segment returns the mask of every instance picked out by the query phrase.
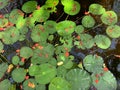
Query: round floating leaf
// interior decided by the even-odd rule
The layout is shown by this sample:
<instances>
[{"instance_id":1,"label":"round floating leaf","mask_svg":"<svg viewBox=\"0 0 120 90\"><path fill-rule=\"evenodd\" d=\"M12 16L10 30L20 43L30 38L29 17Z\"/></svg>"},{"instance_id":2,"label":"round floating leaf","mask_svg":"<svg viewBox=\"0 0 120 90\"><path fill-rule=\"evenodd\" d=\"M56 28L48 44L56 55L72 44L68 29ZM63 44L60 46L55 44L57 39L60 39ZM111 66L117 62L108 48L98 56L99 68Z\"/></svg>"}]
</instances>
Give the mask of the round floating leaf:
<instances>
[{"instance_id":1,"label":"round floating leaf","mask_svg":"<svg viewBox=\"0 0 120 90\"><path fill-rule=\"evenodd\" d=\"M77 25L75 29L75 31L78 35L79 34L84 32L84 27L81 25Z\"/></svg>"},{"instance_id":2,"label":"round floating leaf","mask_svg":"<svg viewBox=\"0 0 120 90\"><path fill-rule=\"evenodd\" d=\"M101 17L101 19L104 24L111 25L116 24L118 20L117 14L113 11L107 11L103 13Z\"/></svg>"},{"instance_id":3,"label":"round floating leaf","mask_svg":"<svg viewBox=\"0 0 120 90\"><path fill-rule=\"evenodd\" d=\"M45 22L44 21L44 25L45 31L46 31L51 34L55 33L56 32L56 28L55 28L57 24L55 21L49 20Z\"/></svg>"},{"instance_id":4,"label":"round floating leaf","mask_svg":"<svg viewBox=\"0 0 120 90\"><path fill-rule=\"evenodd\" d=\"M4 27L8 25L8 19L4 18L0 18L0 27Z\"/></svg>"},{"instance_id":5,"label":"round floating leaf","mask_svg":"<svg viewBox=\"0 0 120 90\"><path fill-rule=\"evenodd\" d=\"M18 65L20 60L20 59L17 55L12 57L12 62L14 65Z\"/></svg>"},{"instance_id":6,"label":"round floating leaf","mask_svg":"<svg viewBox=\"0 0 120 90\"><path fill-rule=\"evenodd\" d=\"M83 62L84 66L86 69L87 70L90 72L96 73L100 73L103 69L102 70L103 65L103 61L102 57L95 55L88 55L84 58Z\"/></svg>"},{"instance_id":7,"label":"round floating leaf","mask_svg":"<svg viewBox=\"0 0 120 90\"><path fill-rule=\"evenodd\" d=\"M26 23L24 22L26 22L24 18L20 18L19 20L18 18L18 22L16 24L17 29L20 29L24 27Z\"/></svg>"},{"instance_id":8,"label":"round floating leaf","mask_svg":"<svg viewBox=\"0 0 120 90\"><path fill-rule=\"evenodd\" d=\"M62 22L57 23L56 28L59 35L64 36L69 35L73 33L76 26L75 22L66 20L64 21L60 21Z\"/></svg>"},{"instance_id":9,"label":"round floating leaf","mask_svg":"<svg viewBox=\"0 0 120 90\"><path fill-rule=\"evenodd\" d=\"M65 78L66 72L67 74L67 69L65 67L61 66L57 67L57 77L61 77Z\"/></svg>"},{"instance_id":10,"label":"round floating leaf","mask_svg":"<svg viewBox=\"0 0 120 90\"><path fill-rule=\"evenodd\" d=\"M35 26L34 22L35 24L35 19L32 17L26 17L25 20L25 25L30 28L33 28Z\"/></svg>"},{"instance_id":11,"label":"round floating leaf","mask_svg":"<svg viewBox=\"0 0 120 90\"><path fill-rule=\"evenodd\" d=\"M8 79L4 79L4 80L0 82L0 90L9 90L10 86L11 85L9 80Z\"/></svg>"},{"instance_id":12,"label":"round floating leaf","mask_svg":"<svg viewBox=\"0 0 120 90\"><path fill-rule=\"evenodd\" d=\"M111 43L110 39L106 36L104 35L96 35L94 39L96 44L99 48L106 49L110 47Z\"/></svg>"},{"instance_id":13,"label":"round floating leaf","mask_svg":"<svg viewBox=\"0 0 120 90\"><path fill-rule=\"evenodd\" d=\"M67 14L71 15L75 15L79 13L80 9L80 5L77 1L73 1L72 3L68 1L67 4L68 2L68 4L64 6L64 12Z\"/></svg>"},{"instance_id":14,"label":"round floating leaf","mask_svg":"<svg viewBox=\"0 0 120 90\"><path fill-rule=\"evenodd\" d=\"M23 84L23 89L26 90L35 90L35 89L37 85L36 81L33 79L27 79L29 80L25 80Z\"/></svg>"},{"instance_id":15,"label":"round floating leaf","mask_svg":"<svg viewBox=\"0 0 120 90\"><path fill-rule=\"evenodd\" d=\"M25 69L21 68L17 68L13 70L12 73L12 77L14 81L18 83L22 82L25 78L26 73Z\"/></svg>"},{"instance_id":16,"label":"round floating leaf","mask_svg":"<svg viewBox=\"0 0 120 90\"><path fill-rule=\"evenodd\" d=\"M98 89L96 90L117 90L117 82L115 78L111 72L110 71L106 71L108 72L105 72L100 75L94 75L93 73L92 77L93 81L93 85Z\"/></svg>"},{"instance_id":17,"label":"round floating leaf","mask_svg":"<svg viewBox=\"0 0 120 90\"><path fill-rule=\"evenodd\" d=\"M100 15L104 13L105 12L105 8L101 5L96 3L92 4L89 6L89 12L95 15Z\"/></svg>"},{"instance_id":18,"label":"round floating leaf","mask_svg":"<svg viewBox=\"0 0 120 90\"><path fill-rule=\"evenodd\" d=\"M91 83L91 78L89 74L84 70L80 69L72 69L66 74L66 78L68 82L69 81L72 87L72 89L70 90L88 90L91 85L92 81ZM73 77L74 77L74 78L73 79ZM56 88L56 90L57 90L57 89Z\"/></svg>"},{"instance_id":19,"label":"round floating leaf","mask_svg":"<svg viewBox=\"0 0 120 90\"><path fill-rule=\"evenodd\" d=\"M4 74L8 68L8 67L7 63L3 63L1 64L0 65L0 69L1 67L0 72L0 78L2 78Z\"/></svg>"},{"instance_id":20,"label":"round floating leaf","mask_svg":"<svg viewBox=\"0 0 120 90\"><path fill-rule=\"evenodd\" d=\"M107 27L106 31L107 35L111 37L112 38L119 38L120 34L120 26L116 25L111 25Z\"/></svg>"},{"instance_id":21,"label":"round floating leaf","mask_svg":"<svg viewBox=\"0 0 120 90\"><path fill-rule=\"evenodd\" d=\"M30 66L28 71L29 73L29 75L34 76L38 73L40 68L39 67L38 65L34 65Z\"/></svg>"},{"instance_id":22,"label":"round floating leaf","mask_svg":"<svg viewBox=\"0 0 120 90\"><path fill-rule=\"evenodd\" d=\"M32 14L34 19L38 22L43 22L47 20L49 18L50 14L47 10L46 11L44 7L42 7L38 10L34 10L33 14Z\"/></svg>"},{"instance_id":23,"label":"round floating leaf","mask_svg":"<svg viewBox=\"0 0 120 90\"><path fill-rule=\"evenodd\" d=\"M23 18L24 14L21 10L17 9L13 9L10 14L9 17L10 22L13 22L11 23L16 24L19 20Z\"/></svg>"},{"instance_id":24,"label":"round floating leaf","mask_svg":"<svg viewBox=\"0 0 120 90\"><path fill-rule=\"evenodd\" d=\"M46 85L42 84L37 84L36 89L37 90L46 90Z\"/></svg>"},{"instance_id":25,"label":"round floating leaf","mask_svg":"<svg viewBox=\"0 0 120 90\"><path fill-rule=\"evenodd\" d=\"M73 61L69 61L63 65L66 69L71 69L73 65Z\"/></svg>"},{"instance_id":26,"label":"round floating leaf","mask_svg":"<svg viewBox=\"0 0 120 90\"><path fill-rule=\"evenodd\" d=\"M56 76L57 72L56 67L53 66L47 63L45 64L41 64L39 67L40 69L37 75L35 75L35 79L37 83L42 84L47 84L48 83Z\"/></svg>"},{"instance_id":27,"label":"round floating leaf","mask_svg":"<svg viewBox=\"0 0 120 90\"><path fill-rule=\"evenodd\" d=\"M54 78L50 83L49 86L49 90L71 90L71 86L69 82L68 82L64 79L60 77L58 77ZM74 89L73 88L73 90L74 90Z\"/></svg>"},{"instance_id":28,"label":"round floating leaf","mask_svg":"<svg viewBox=\"0 0 120 90\"><path fill-rule=\"evenodd\" d=\"M4 46L2 42L0 40L0 52L3 50Z\"/></svg>"},{"instance_id":29,"label":"round floating leaf","mask_svg":"<svg viewBox=\"0 0 120 90\"><path fill-rule=\"evenodd\" d=\"M8 28L4 31L4 33L2 39L5 44L12 44L16 42L18 39L19 41L19 33L18 29L12 26Z\"/></svg>"},{"instance_id":30,"label":"round floating leaf","mask_svg":"<svg viewBox=\"0 0 120 90\"><path fill-rule=\"evenodd\" d=\"M32 12L36 9L37 5L37 2L35 1L29 1L25 2L22 6L22 10L26 13L30 13Z\"/></svg>"},{"instance_id":31,"label":"round floating leaf","mask_svg":"<svg viewBox=\"0 0 120 90\"><path fill-rule=\"evenodd\" d=\"M60 0L46 0L45 4L48 5L52 6L53 7L57 5L58 5L59 1Z\"/></svg>"},{"instance_id":32,"label":"round floating leaf","mask_svg":"<svg viewBox=\"0 0 120 90\"><path fill-rule=\"evenodd\" d=\"M7 7L7 5L9 2L9 0L0 0L0 9L3 9L6 5Z\"/></svg>"},{"instance_id":33,"label":"round floating leaf","mask_svg":"<svg viewBox=\"0 0 120 90\"><path fill-rule=\"evenodd\" d=\"M75 1L73 0L61 0L61 3L65 6L69 4L69 3L73 3Z\"/></svg>"},{"instance_id":34,"label":"round floating leaf","mask_svg":"<svg viewBox=\"0 0 120 90\"><path fill-rule=\"evenodd\" d=\"M93 17L89 15L90 16L84 16L82 19L82 25L87 28L90 28L94 26L95 25L95 21Z\"/></svg>"},{"instance_id":35,"label":"round floating leaf","mask_svg":"<svg viewBox=\"0 0 120 90\"><path fill-rule=\"evenodd\" d=\"M20 50L20 56L24 58L28 58L32 56L33 54L33 52L31 48L29 47L24 46L24 48L23 46Z\"/></svg>"},{"instance_id":36,"label":"round floating leaf","mask_svg":"<svg viewBox=\"0 0 120 90\"><path fill-rule=\"evenodd\" d=\"M47 40L48 36L48 32L44 30L44 29L43 25L39 24L37 24L33 29L31 33L31 37L34 42L43 42Z\"/></svg>"}]
</instances>

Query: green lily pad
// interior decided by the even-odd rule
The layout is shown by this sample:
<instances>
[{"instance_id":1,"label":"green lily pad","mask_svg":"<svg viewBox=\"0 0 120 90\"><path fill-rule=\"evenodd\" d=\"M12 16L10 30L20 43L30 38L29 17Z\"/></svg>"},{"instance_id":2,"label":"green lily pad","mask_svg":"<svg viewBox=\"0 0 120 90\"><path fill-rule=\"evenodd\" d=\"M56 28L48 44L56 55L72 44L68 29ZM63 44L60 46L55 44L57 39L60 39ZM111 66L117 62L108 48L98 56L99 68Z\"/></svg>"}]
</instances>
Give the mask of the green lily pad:
<instances>
[{"instance_id":1,"label":"green lily pad","mask_svg":"<svg viewBox=\"0 0 120 90\"><path fill-rule=\"evenodd\" d=\"M4 46L2 42L0 40L0 52L3 50Z\"/></svg>"},{"instance_id":2,"label":"green lily pad","mask_svg":"<svg viewBox=\"0 0 120 90\"><path fill-rule=\"evenodd\" d=\"M0 66L1 70L0 68L0 77L1 79L8 68L8 64L6 63L1 63Z\"/></svg>"},{"instance_id":3,"label":"green lily pad","mask_svg":"<svg viewBox=\"0 0 120 90\"><path fill-rule=\"evenodd\" d=\"M87 70L90 72L94 73L98 73L102 72L103 68L103 61L102 57L95 55L88 55L84 58L83 62L84 66L86 69Z\"/></svg>"},{"instance_id":4,"label":"green lily pad","mask_svg":"<svg viewBox=\"0 0 120 90\"><path fill-rule=\"evenodd\" d=\"M67 74L67 69L64 67L63 66L59 66L58 68L57 66L57 77L60 77L65 78L66 72Z\"/></svg>"},{"instance_id":5,"label":"green lily pad","mask_svg":"<svg viewBox=\"0 0 120 90\"><path fill-rule=\"evenodd\" d=\"M55 21L49 20L45 22L44 21L44 25L45 31L46 31L50 34L52 34L56 32L56 27L57 23Z\"/></svg>"},{"instance_id":6,"label":"green lily pad","mask_svg":"<svg viewBox=\"0 0 120 90\"><path fill-rule=\"evenodd\" d=\"M17 29L20 29L24 27L26 23L24 22L26 22L24 18L20 18L19 20L18 18L18 22L16 24Z\"/></svg>"},{"instance_id":7,"label":"green lily pad","mask_svg":"<svg viewBox=\"0 0 120 90\"><path fill-rule=\"evenodd\" d=\"M33 28L35 25L35 19L32 17L26 17L25 20L25 25L30 28Z\"/></svg>"},{"instance_id":8,"label":"green lily pad","mask_svg":"<svg viewBox=\"0 0 120 90\"><path fill-rule=\"evenodd\" d=\"M36 76L35 74L35 79L37 83L42 84L47 84L48 83L56 76L57 72L56 67L53 66L47 63L46 64L42 64L39 66L40 70Z\"/></svg>"},{"instance_id":9,"label":"green lily pad","mask_svg":"<svg viewBox=\"0 0 120 90\"><path fill-rule=\"evenodd\" d=\"M67 20L63 21L62 21L58 23L57 23L56 27L58 34L62 36L71 35L73 33L76 26L75 22Z\"/></svg>"},{"instance_id":10,"label":"green lily pad","mask_svg":"<svg viewBox=\"0 0 120 90\"><path fill-rule=\"evenodd\" d=\"M84 16L82 19L82 25L87 28L90 28L94 26L95 25L95 21L93 17L89 15L90 16Z\"/></svg>"},{"instance_id":11,"label":"green lily pad","mask_svg":"<svg viewBox=\"0 0 120 90\"><path fill-rule=\"evenodd\" d=\"M109 71L105 72L101 73L102 74L98 76L100 77L96 77L96 75L92 75L93 83L93 84L97 89L98 90L117 90L117 82L115 78L111 72ZM96 82L96 80L97 80L97 81Z\"/></svg>"},{"instance_id":12,"label":"green lily pad","mask_svg":"<svg viewBox=\"0 0 120 90\"><path fill-rule=\"evenodd\" d=\"M30 66L28 71L30 76L34 76L38 73L40 68L39 67L38 65L33 65L31 66Z\"/></svg>"},{"instance_id":13,"label":"green lily pad","mask_svg":"<svg viewBox=\"0 0 120 90\"><path fill-rule=\"evenodd\" d=\"M116 25L111 25L107 27L106 31L107 35L111 37L112 38L119 38L120 36L120 26Z\"/></svg>"},{"instance_id":14,"label":"green lily pad","mask_svg":"<svg viewBox=\"0 0 120 90\"><path fill-rule=\"evenodd\" d=\"M70 83L64 79L60 77L58 77L54 78L50 83L49 86L49 90L72 90L71 87Z\"/></svg>"},{"instance_id":15,"label":"green lily pad","mask_svg":"<svg viewBox=\"0 0 120 90\"><path fill-rule=\"evenodd\" d=\"M68 1L68 4L64 6L64 12L67 14L71 15L75 15L79 13L81 7L79 3L77 1L73 1L72 3Z\"/></svg>"},{"instance_id":16,"label":"green lily pad","mask_svg":"<svg viewBox=\"0 0 120 90\"><path fill-rule=\"evenodd\" d=\"M81 25L77 25L75 29L75 32L78 34L80 34L84 32L84 27Z\"/></svg>"},{"instance_id":17,"label":"green lily pad","mask_svg":"<svg viewBox=\"0 0 120 90\"><path fill-rule=\"evenodd\" d=\"M43 25L39 24L37 24L33 29L31 33L31 37L34 42L43 42L47 40L48 36L48 32L44 30L44 29Z\"/></svg>"},{"instance_id":18,"label":"green lily pad","mask_svg":"<svg viewBox=\"0 0 120 90\"><path fill-rule=\"evenodd\" d=\"M118 19L117 14L113 11L107 11L103 13L101 17L101 21L105 24L108 25L112 25L117 23Z\"/></svg>"},{"instance_id":19,"label":"green lily pad","mask_svg":"<svg viewBox=\"0 0 120 90\"><path fill-rule=\"evenodd\" d=\"M99 48L106 49L110 47L111 43L111 41L107 36L103 35L96 35L94 39L96 44Z\"/></svg>"},{"instance_id":20,"label":"green lily pad","mask_svg":"<svg viewBox=\"0 0 120 90\"><path fill-rule=\"evenodd\" d=\"M53 6L53 7L58 5L59 1L60 0L46 0L45 4L48 5Z\"/></svg>"},{"instance_id":21,"label":"green lily pad","mask_svg":"<svg viewBox=\"0 0 120 90\"><path fill-rule=\"evenodd\" d=\"M71 84L71 88L73 88L70 90L88 90L89 89L91 84L92 84L92 81L90 76L85 70L79 69L71 69L66 75L66 80ZM73 77L74 77L74 78L73 79Z\"/></svg>"},{"instance_id":22,"label":"green lily pad","mask_svg":"<svg viewBox=\"0 0 120 90\"><path fill-rule=\"evenodd\" d=\"M12 26L8 28L4 31L3 38L2 36L3 43L8 44L12 44L18 41L19 39L19 33L18 29L13 26Z\"/></svg>"},{"instance_id":23,"label":"green lily pad","mask_svg":"<svg viewBox=\"0 0 120 90\"><path fill-rule=\"evenodd\" d=\"M35 1L29 1L25 2L22 6L22 10L26 13L30 13L32 12L36 9L37 5L37 2Z\"/></svg>"},{"instance_id":24,"label":"green lily pad","mask_svg":"<svg viewBox=\"0 0 120 90\"><path fill-rule=\"evenodd\" d=\"M13 22L11 23L16 24L19 20L24 18L24 14L21 10L17 9L13 9L10 14L9 17L10 22Z\"/></svg>"},{"instance_id":25,"label":"green lily pad","mask_svg":"<svg viewBox=\"0 0 120 90\"><path fill-rule=\"evenodd\" d=\"M34 18L37 22L43 22L47 20L49 18L50 14L44 7L42 7L38 10L34 10L33 14L32 14Z\"/></svg>"},{"instance_id":26,"label":"green lily pad","mask_svg":"<svg viewBox=\"0 0 120 90\"><path fill-rule=\"evenodd\" d=\"M104 13L105 12L105 8L101 5L96 3L92 4L89 6L89 12L95 15L100 15Z\"/></svg>"},{"instance_id":27,"label":"green lily pad","mask_svg":"<svg viewBox=\"0 0 120 90\"><path fill-rule=\"evenodd\" d=\"M73 3L75 1L73 0L61 0L62 5L66 6L67 5L70 3Z\"/></svg>"},{"instance_id":28,"label":"green lily pad","mask_svg":"<svg viewBox=\"0 0 120 90\"><path fill-rule=\"evenodd\" d=\"M2 9L6 6L8 5L9 1L10 0L0 0L0 9Z\"/></svg>"},{"instance_id":29,"label":"green lily pad","mask_svg":"<svg viewBox=\"0 0 120 90\"><path fill-rule=\"evenodd\" d=\"M8 19L4 18L0 18L0 27L4 27L8 25Z\"/></svg>"},{"instance_id":30,"label":"green lily pad","mask_svg":"<svg viewBox=\"0 0 120 90\"><path fill-rule=\"evenodd\" d=\"M9 90L10 86L11 85L9 80L8 79L4 79L4 80L0 82L0 90Z\"/></svg>"},{"instance_id":31,"label":"green lily pad","mask_svg":"<svg viewBox=\"0 0 120 90\"><path fill-rule=\"evenodd\" d=\"M33 54L33 50L29 47L25 46L21 48L20 51L20 56L24 58L28 58L32 56Z\"/></svg>"},{"instance_id":32,"label":"green lily pad","mask_svg":"<svg viewBox=\"0 0 120 90\"><path fill-rule=\"evenodd\" d=\"M13 80L18 83L20 83L25 79L26 73L25 69L21 68L17 68L13 70L11 75L12 75Z\"/></svg>"},{"instance_id":33,"label":"green lily pad","mask_svg":"<svg viewBox=\"0 0 120 90\"><path fill-rule=\"evenodd\" d=\"M12 62L14 65L18 65L20 60L20 58L16 55L12 57Z\"/></svg>"},{"instance_id":34,"label":"green lily pad","mask_svg":"<svg viewBox=\"0 0 120 90\"><path fill-rule=\"evenodd\" d=\"M46 85L42 84L37 84L36 89L37 90L46 90Z\"/></svg>"}]
</instances>

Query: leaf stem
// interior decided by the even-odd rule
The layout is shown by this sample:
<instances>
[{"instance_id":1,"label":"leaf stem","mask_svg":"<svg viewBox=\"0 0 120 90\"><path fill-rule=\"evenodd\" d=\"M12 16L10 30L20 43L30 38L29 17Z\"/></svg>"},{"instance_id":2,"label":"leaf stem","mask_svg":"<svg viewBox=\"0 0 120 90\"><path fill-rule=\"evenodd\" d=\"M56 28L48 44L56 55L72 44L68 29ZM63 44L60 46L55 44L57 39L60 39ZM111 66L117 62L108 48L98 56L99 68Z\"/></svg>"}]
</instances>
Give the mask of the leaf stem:
<instances>
[{"instance_id":1,"label":"leaf stem","mask_svg":"<svg viewBox=\"0 0 120 90\"><path fill-rule=\"evenodd\" d=\"M64 15L64 11L60 16L56 21L56 22L60 20L59 19Z\"/></svg>"}]
</instances>

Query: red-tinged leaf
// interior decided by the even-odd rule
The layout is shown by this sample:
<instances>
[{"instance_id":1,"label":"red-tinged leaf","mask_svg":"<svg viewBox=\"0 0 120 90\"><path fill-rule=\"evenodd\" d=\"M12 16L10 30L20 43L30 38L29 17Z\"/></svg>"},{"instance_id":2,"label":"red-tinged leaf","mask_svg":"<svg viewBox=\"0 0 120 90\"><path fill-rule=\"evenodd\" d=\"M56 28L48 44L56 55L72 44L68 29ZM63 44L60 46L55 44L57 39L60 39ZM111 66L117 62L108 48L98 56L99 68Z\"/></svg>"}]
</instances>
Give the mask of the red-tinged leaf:
<instances>
[{"instance_id":1,"label":"red-tinged leaf","mask_svg":"<svg viewBox=\"0 0 120 90\"><path fill-rule=\"evenodd\" d=\"M69 56L69 52L65 52L65 56L68 57Z\"/></svg>"},{"instance_id":2,"label":"red-tinged leaf","mask_svg":"<svg viewBox=\"0 0 120 90\"><path fill-rule=\"evenodd\" d=\"M108 71L108 68L106 67L103 68L104 71Z\"/></svg>"},{"instance_id":3,"label":"red-tinged leaf","mask_svg":"<svg viewBox=\"0 0 120 90\"><path fill-rule=\"evenodd\" d=\"M97 78L95 81L96 85L99 81Z\"/></svg>"}]
</instances>

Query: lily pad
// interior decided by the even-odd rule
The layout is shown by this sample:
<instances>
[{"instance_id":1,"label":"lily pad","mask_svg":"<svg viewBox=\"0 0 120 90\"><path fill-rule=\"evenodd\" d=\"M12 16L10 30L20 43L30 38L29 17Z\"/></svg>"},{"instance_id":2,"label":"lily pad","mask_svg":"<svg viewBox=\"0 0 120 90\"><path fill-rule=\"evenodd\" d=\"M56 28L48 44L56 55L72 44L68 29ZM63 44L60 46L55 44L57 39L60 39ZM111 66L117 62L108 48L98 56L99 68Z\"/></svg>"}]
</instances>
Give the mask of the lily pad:
<instances>
[{"instance_id":1,"label":"lily pad","mask_svg":"<svg viewBox=\"0 0 120 90\"><path fill-rule=\"evenodd\" d=\"M67 20L63 21L62 21L58 23L57 23L56 27L58 34L62 36L71 35L73 33L76 26L75 22Z\"/></svg>"},{"instance_id":2,"label":"lily pad","mask_svg":"<svg viewBox=\"0 0 120 90\"><path fill-rule=\"evenodd\" d=\"M32 12L36 9L37 5L37 2L35 1L29 1L25 2L22 6L22 10L26 13L30 13Z\"/></svg>"},{"instance_id":3,"label":"lily pad","mask_svg":"<svg viewBox=\"0 0 120 90\"><path fill-rule=\"evenodd\" d=\"M94 73L98 73L102 72L103 68L103 61L102 57L95 55L88 55L84 58L83 62L85 69L89 71L90 72Z\"/></svg>"},{"instance_id":4,"label":"lily pad","mask_svg":"<svg viewBox=\"0 0 120 90\"><path fill-rule=\"evenodd\" d=\"M60 0L46 0L45 4L48 5L53 6L53 7L58 5L59 1Z\"/></svg>"},{"instance_id":5,"label":"lily pad","mask_svg":"<svg viewBox=\"0 0 120 90\"><path fill-rule=\"evenodd\" d=\"M57 77L60 77L65 78L66 72L67 74L67 69L64 67L63 66L59 66L58 68L57 66Z\"/></svg>"},{"instance_id":6,"label":"lily pad","mask_svg":"<svg viewBox=\"0 0 120 90\"><path fill-rule=\"evenodd\" d=\"M119 38L120 36L120 26L116 25L111 25L107 27L106 31L107 35L111 37L112 38Z\"/></svg>"},{"instance_id":7,"label":"lily pad","mask_svg":"<svg viewBox=\"0 0 120 90\"><path fill-rule=\"evenodd\" d=\"M93 17L89 15L90 16L84 16L82 19L82 25L87 28L90 28L94 26L95 25L95 21Z\"/></svg>"},{"instance_id":8,"label":"lily pad","mask_svg":"<svg viewBox=\"0 0 120 90\"><path fill-rule=\"evenodd\" d=\"M26 17L25 20L25 25L30 28L33 28L35 25L35 19L32 17Z\"/></svg>"},{"instance_id":9,"label":"lily pad","mask_svg":"<svg viewBox=\"0 0 120 90\"><path fill-rule=\"evenodd\" d=\"M1 63L0 66L1 70L0 68L0 78L2 78L4 74L8 68L8 67L7 63Z\"/></svg>"},{"instance_id":10,"label":"lily pad","mask_svg":"<svg viewBox=\"0 0 120 90\"><path fill-rule=\"evenodd\" d=\"M13 80L18 83L20 83L25 79L26 73L25 69L21 68L17 68L13 70L11 75L12 75Z\"/></svg>"},{"instance_id":11,"label":"lily pad","mask_svg":"<svg viewBox=\"0 0 120 90\"><path fill-rule=\"evenodd\" d=\"M108 25L113 25L117 23L118 19L117 14L113 11L107 11L103 13L101 17L101 21L105 24Z\"/></svg>"},{"instance_id":12,"label":"lily pad","mask_svg":"<svg viewBox=\"0 0 120 90\"><path fill-rule=\"evenodd\" d=\"M33 54L33 52L31 48L26 46L25 46L21 48L20 51L20 56L24 58L28 58L32 56Z\"/></svg>"},{"instance_id":13,"label":"lily pad","mask_svg":"<svg viewBox=\"0 0 120 90\"><path fill-rule=\"evenodd\" d=\"M33 65L31 66L30 66L28 71L30 76L34 76L38 73L40 68L39 67L38 65Z\"/></svg>"},{"instance_id":14,"label":"lily pad","mask_svg":"<svg viewBox=\"0 0 120 90\"><path fill-rule=\"evenodd\" d=\"M101 5L96 3L92 4L89 6L89 12L95 15L100 15L104 13L105 12L105 8Z\"/></svg>"},{"instance_id":15,"label":"lily pad","mask_svg":"<svg viewBox=\"0 0 120 90\"><path fill-rule=\"evenodd\" d=\"M24 18L20 18L19 20L18 18L18 22L16 24L17 29L20 29L24 27L26 23L24 22L26 22Z\"/></svg>"},{"instance_id":16,"label":"lily pad","mask_svg":"<svg viewBox=\"0 0 120 90\"><path fill-rule=\"evenodd\" d=\"M8 19L4 18L0 18L0 27L4 27L8 25Z\"/></svg>"},{"instance_id":17,"label":"lily pad","mask_svg":"<svg viewBox=\"0 0 120 90\"><path fill-rule=\"evenodd\" d=\"M66 75L66 80L71 84L71 88L73 88L70 90L88 90L90 87L92 83L91 77L90 76L85 70L79 69L71 69ZM74 78L73 79L73 77L74 77Z\"/></svg>"},{"instance_id":18,"label":"lily pad","mask_svg":"<svg viewBox=\"0 0 120 90\"><path fill-rule=\"evenodd\" d=\"M2 9L6 6L8 5L9 1L10 0L0 0L0 9Z\"/></svg>"},{"instance_id":19,"label":"lily pad","mask_svg":"<svg viewBox=\"0 0 120 90\"><path fill-rule=\"evenodd\" d=\"M35 74L35 79L37 83L42 84L47 84L48 83L56 76L57 72L56 67L51 65L47 63L46 64L42 64L39 66L40 70L36 76Z\"/></svg>"},{"instance_id":20,"label":"lily pad","mask_svg":"<svg viewBox=\"0 0 120 90\"><path fill-rule=\"evenodd\" d=\"M64 6L64 12L67 14L71 15L75 15L79 13L80 9L81 8L79 3L77 1L73 1L72 3L68 1L68 4Z\"/></svg>"},{"instance_id":21,"label":"lily pad","mask_svg":"<svg viewBox=\"0 0 120 90\"><path fill-rule=\"evenodd\" d=\"M14 65L18 65L20 60L20 59L17 55L12 57L12 62Z\"/></svg>"},{"instance_id":22,"label":"lily pad","mask_svg":"<svg viewBox=\"0 0 120 90\"><path fill-rule=\"evenodd\" d=\"M111 41L107 36L103 35L96 35L94 39L97 46L102 49L106 49L110 47L111 43Z\"/></svg>"},{"instance_id":23,"label":"lily pad","mask_svg":"<svg viewBox=\"0 0 120 90\"><path fill-rule=\"evenodd\" d=\"M64 79L60 77L58 77L54 78L50 83L49 86L49 90L72 90L71 87L70 83Z\"/></svg>"},{"instance_id":24,"label":"lily pad","mask_svg":"<svg viewBox=\"0 0 120 90\"><path fill-rule=\"evenodd\" d=\"M66 6L67 5L70 3L73 3L75 1L73 0L61 0L62 5Z\"/></svg>"},{"instance_id":25,"label":"lily pad","mask_svg":"<svg viewBox=\"0 0 120 90\"><path fill-rule=\"evenodd\" d=\"M2 42L0 40L0 52L3 50L4 46Z\"/></svg>"},{"instance_id":26,"label":"lily pad","mask_svg":"<svg viewBox=\"0 0 120 90\"><path fill-rule=\"evenodd\" d=\"M0 90L9 90L10 86L11 85L9 80L8 79L4 79L4 80L0 82Z\"/></svg>"},{"instance_id":27,"label":"lily pad","mask_svg":"<svg viewBox=\"0 0 120 90\"><path fill-rule=\"evenodd\" d=\"M84 32L84 27L81 25L77 25L75 29L75 32L78 34L80 34Z\"/></svg>"}]
</instances>

